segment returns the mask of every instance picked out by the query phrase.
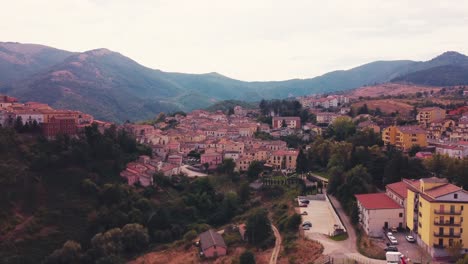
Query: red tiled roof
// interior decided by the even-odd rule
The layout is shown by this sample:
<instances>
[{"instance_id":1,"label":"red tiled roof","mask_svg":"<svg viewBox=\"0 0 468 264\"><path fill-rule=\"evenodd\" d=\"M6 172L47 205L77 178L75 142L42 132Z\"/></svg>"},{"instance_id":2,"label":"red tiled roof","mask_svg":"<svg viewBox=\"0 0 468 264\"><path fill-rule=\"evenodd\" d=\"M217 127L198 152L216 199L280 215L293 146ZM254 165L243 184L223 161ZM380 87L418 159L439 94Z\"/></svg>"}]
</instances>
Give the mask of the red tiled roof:
<instances>
[{"instance_id":1,"label":"red tiled roof","mask_svg":"<svg viewBox=\"0 0 468 264\"><path fill-rule=\"evenodd\" d=\"M405 182L401 181L402 182L398 182L386 185L386 187L395 193L399 196L405 199L406 199L408 186Z\"/></svg>"},{"instance_id":2,"label":"red tiled roof","mask_svg":"<svg viewBox=\"0 0 468 264\"><path fill-rule=\"evenodd\" d=\"M384 193L374 193L372 194L361 194L355 195L356 198L359 202L364 208L372 210L373 209L398 209L403 208Z\"/></svg>"},{"instance_id":3,"label":"red tiled roof","mask_svg":"<svg viewBox=\"0 0 468 264\"><path fill-rule=\"evenodd\" d=\"M455 185L447 183L447 184L432 188L432 189L425 191L425 195L426 194L434 198L435 198L461 190L461 188Z\"/></svg>"}]
</instances>

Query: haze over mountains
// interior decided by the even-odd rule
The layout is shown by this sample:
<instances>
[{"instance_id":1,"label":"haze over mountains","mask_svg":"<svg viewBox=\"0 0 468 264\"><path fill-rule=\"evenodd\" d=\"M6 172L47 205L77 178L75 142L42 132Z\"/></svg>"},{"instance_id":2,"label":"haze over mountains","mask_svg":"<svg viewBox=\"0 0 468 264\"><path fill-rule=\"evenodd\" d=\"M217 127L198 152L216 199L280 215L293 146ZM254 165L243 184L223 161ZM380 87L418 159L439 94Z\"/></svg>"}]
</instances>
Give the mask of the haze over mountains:
<instances>
[{"instance_id":1,"label":"haze over mountains","mask_svg":"<svg viewBox=\"0 0 468 264\"><path fill-rule=\"evenodd\" d=\"M387 82L407 82L417 84L442 86L468 84L468 57L455 52L447 52L427 62L418 62L407 60L373 62L348 70L331 72L315 78L268 82L246 82L229 78L218 73L190 74L165 72L145 67L119 53L104 49L99 49L78 53L61 50L40 45L0 42L0 92L28 101L38 101L47 103L56 108L75 109L92 114L99 119L120 122L127 120L141 120L151 118L161 111L191 110L197 108L204 108L220 100L232 99L248 101L257 101L263 98L268 99L338 91L356 88L364 85Z\"/></svg>"}]
</instances>

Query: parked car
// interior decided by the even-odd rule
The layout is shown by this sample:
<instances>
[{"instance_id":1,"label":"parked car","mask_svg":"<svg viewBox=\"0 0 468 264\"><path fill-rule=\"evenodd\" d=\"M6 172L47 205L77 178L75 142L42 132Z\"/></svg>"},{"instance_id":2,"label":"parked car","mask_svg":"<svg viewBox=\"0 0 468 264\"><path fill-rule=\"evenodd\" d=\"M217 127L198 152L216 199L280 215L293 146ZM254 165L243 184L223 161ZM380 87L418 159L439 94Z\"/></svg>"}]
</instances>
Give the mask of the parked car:
<instances>
[{"instance_id":1,"label":"parked car","mask_svg":"<svg viewBox=\"0 0 468 264\"><path fill-rule=\"evenodd\" d=\"M308 226L311 227L312 226L311 222L307 221L302 224L303 228L304 226Z\"/></svg>"},{"instance_id":2,"label":"parked car","mask_svg":"<svg viewBox=\"0 0 468 264\"><path fill-rule=\"evenodd\" d=\"M410 235L406 235L405 238L408 242L413 243L417 242L416 241L414 237Z\"/></svg>"},{"instance_id":3,"label":"parked car","mask_svg":"<svg viewBox=\"0 0 468 264\"><path fill-rule=\"evenodd\" d=\"M298 206L303 207L307 207L308 205L309 204L302 203Z\"/></svg>"},{"instance_id":4,"label":"parked car","mask_svg":"<svg viewBox=\"0 0 468 264\"><path fill-rule=\"evenodd\" d=\"M384 250L387 252L398 252L398 248L394 246L387 246Z\"/></svg>"},{"instance_id":5,"label":"parked car","mask_svg":"<svg viewBox=\"0 0 468 264\"><path fill-rule=\"evenodd\" d=\"M391 244L393 245L397 245L398 243L397 239L393 236L388 236L388 238Z\"/></svg>"},{"instance_id":6,"label":"parked car","mask_svg":"<svg viewBox=\"0 0 468 264\"><path fill-rule=\"evenodd\" d=\"M305 230L310 230L310 226L307 225L302 227L304 231Z\"/></svg>"},{"instance_id":7,"label":"parked car","mask_svg":"<svg viewBox=\"0 0 468 264\"><path fill-rule=\"evenodd\" d=\"M304 211L300 214L303 215L308 215L307 211Z\"/></svg>"},{"instance_id":8,"label":"parked car","mask_svg":"<svg viewBox=\"0 0 468 264\"><path fill-rule=\"evenodd\" d=\"M311 202L308 200L301 200L298 202L308 204Z\"/></svg>"},{"instance_id":9,"label":"parked car","mask_svg":"<svg viewBox=\"0 0 468 264\"><path fill-rule=\"evenodd\" d=\"M387 237L392 236L393 236L393 233L392 232L388 232L386 233Z\"/></svg>"},{"instance_id":10,"label":"parked car","mask_svg":"<svg viewBox=\"0 0 468 264\"><path fill-rule=\"evenodd\" d=\"M391 232L396 233L398 232L397 228L395 227L391 227L390 230Z\"/></svg>"}]
</instances>

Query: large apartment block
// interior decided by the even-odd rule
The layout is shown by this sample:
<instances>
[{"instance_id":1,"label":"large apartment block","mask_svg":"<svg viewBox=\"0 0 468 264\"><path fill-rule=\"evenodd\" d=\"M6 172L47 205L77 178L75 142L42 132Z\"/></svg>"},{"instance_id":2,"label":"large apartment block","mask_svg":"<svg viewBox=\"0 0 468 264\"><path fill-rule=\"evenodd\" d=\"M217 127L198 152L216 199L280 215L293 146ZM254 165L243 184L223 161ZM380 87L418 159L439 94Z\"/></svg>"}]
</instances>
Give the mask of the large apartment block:
<instances>
[{"instance_id":1,"label":"large apartment block","mask_svg":"<svg viewBox=\"0 0 468 264\"><path fill-rule=\"evenodd\" d=\"M464 248L464 252L468 252L468 248L466 242L468 242L468 221L464 221L468 216L468 198L468 192L459 187L449 183L445 179L433 178L425 178L418 181L412 181L404 180L408 185L407 195L406 216L407 226L417 238L417 243L433 256L437 258L450 256L446 249L453 246L457 243L462 243Z\"/></svg>"},{"instance_id":2,"label":"large apartment block","mask_svg":"<svg viewBox=\"0 0 468 264\"><path fill-rule=\"evenodd\" d=\"M418 120L419 124L427 126L432 122L436 121L437 120L444 119L446 116L446 112L445 110L438 107L427 107L419 110L418 115L417 113L416 119Z\"/></svg>"},{"instance_id":3,"label":"large apartment block","mask_svg":"<svg viewBox=\"0 0 468 264\"><path fill-rule=\"evenodd\" d=\"M402 150L405 151L409 150L413 145L418 145L422 147L426 147L428 145L426 137L426 131L418 126L389 126L383 130L382 139L385 145L393 145Z\"/></svg>"}]
</instances>

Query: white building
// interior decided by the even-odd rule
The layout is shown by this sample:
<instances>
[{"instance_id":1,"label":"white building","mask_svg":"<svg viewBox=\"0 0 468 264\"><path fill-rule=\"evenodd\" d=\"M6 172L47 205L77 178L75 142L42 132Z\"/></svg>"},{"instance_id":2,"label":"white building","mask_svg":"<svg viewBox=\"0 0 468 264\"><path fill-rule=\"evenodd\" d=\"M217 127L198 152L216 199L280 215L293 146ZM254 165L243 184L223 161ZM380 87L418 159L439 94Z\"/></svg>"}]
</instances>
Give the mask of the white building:
<instances>
[{"instance_id":1,"label":"white building","mask_svg":"<svg viewBox=\"0 0 468 264\"><path fill-rule=\"evenodd\" d=\"M403 229L404 225L404 208L389 197L384 193L374 193L372 194L363 194L355 195L357 202L359 213L359 221L366 233L371 237L382 237L384 234L384 228L398 227Z\"/></svg>"},{"instance_id":2,"label":"white building","mask_svg":"<svg viewBox=\"0 0 468 264\"><path fill-rule=\"evenodd\" d=\"M436 146L436 153L443 155L446 155L452 158L462 159L466 157L468 157L468 147L466 144L452 145L443 145L441 144Z\"/></svg>"}]
</instances>

